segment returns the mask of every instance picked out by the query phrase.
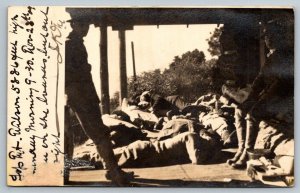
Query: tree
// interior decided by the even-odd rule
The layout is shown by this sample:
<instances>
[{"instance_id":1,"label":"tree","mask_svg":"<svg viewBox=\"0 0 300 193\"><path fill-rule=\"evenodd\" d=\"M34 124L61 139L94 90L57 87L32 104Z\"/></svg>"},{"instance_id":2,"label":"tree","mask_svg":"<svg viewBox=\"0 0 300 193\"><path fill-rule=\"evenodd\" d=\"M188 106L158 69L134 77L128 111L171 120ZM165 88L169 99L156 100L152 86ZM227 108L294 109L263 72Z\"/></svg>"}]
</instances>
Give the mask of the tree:
<instances>
[{"instance_id":1,"label":"tree","mask_svg":"<svg viewBox=\"0 0 300 193\"><path fill-rule=\"evenodd\" d=\"M205 60L205 54L197 49L194 50L184 53L181 57L175 56L173 61L170 65L169 64L170 68L164 71L165 80L169 81L169 84L174 85L176 89L173 93L179 95L183 96L187 101L192 101L198 98L199 94L202 93L202 86L200 86L199 82L205 82L206 76L205 72L207 71L205 64L204 66Z\"/></svg>"},{"instance_id":2,"label":"tree","mask_svg":"<svg viewBox=\"0 0 300 193\"><path fill-rule=\"evenodd\" d=\"M167 95L170 93L174 93L173 91L177 89L173 85L169 83L164 74L162 74L160 70L158 69L157 69L149 72L144 72L140 75L137 76L136 81L132 78L129 79L128 87L129 95L131 96L135 96L140 94L145 91L150 91L150 90L156 93L163 95Z\"/></svg>"},{"instance_id":3,"label":"tree","mask_svg":"<svg viewBox=\"0 0 300 193\"><path fill-rule=\"evenodd\" d=\"M166 69L162 72L158 69L149 72L145 72L137 77L137 81L129 80L129 92L131 96L142 93L143 91L150 90L163 96L176 95L182 96L186 101L191 102L195 101L199 97L209 92L219 93L220 95L222 85L228 80L236 79L235 72L234 74L236 63L236 58L235 54L224 54L223 51L228 51L234 53L236 46L233 36L230 30L224 31L224 25L215 29L210 38L207 40L209 45L209 51L212 56L217 56L210 60L206 61L205 54L197 49L184 53L180 56L175 56L170 64L168 69ZM134 90L134 85L136 85L138 89Z\"/></svg>"},{"instance_id":4,"label":"tree","mask_svg":"<svg viewBox=\"0 0 300 193\"><path fill-rule=\"evenodd\" d=\"M163 96L176 95L180 95L184 97L186 101L190 101L191 102L195 100L200 96L206 93L211 81L211 66L206 64L205 56L203 52L196 49L195 50L186 52L180 56L175 56L173 60L170 64L168 69L167 69L162 72L158 69L149 72L145 72L138 76L136 82L131 77L129 80L129 87L128 89L131 96L133 96L146 90L150 90ZM134 90L134 87L135 83L138 89Z\"/></svg>"},{"instance_id":5,"label":"tree","mask_svg":"<svg viewBox=\"0 0 300 193\"><path fill-rule=\"evenodd\" d=\"M221 54L221 47L220 38L224 27L222 26L223 27L219 27L215 28L214 32L213 32L211 37L208 39L207 39L209 47L208 51L209 51L212 56L220 56Z\"/></svg>"}]
</instances>

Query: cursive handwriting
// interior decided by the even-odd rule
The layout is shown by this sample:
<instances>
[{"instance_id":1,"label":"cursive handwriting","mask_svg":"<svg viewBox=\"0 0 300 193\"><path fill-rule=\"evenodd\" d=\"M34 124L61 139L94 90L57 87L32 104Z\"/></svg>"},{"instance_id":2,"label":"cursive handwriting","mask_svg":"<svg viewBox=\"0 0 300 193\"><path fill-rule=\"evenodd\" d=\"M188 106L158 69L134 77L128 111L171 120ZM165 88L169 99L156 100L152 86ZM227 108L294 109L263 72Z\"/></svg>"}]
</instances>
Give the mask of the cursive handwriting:
<instances>
[{"instance_id":1,"label":"cursive handwriting","mask_svg":"<svg viewBox=\"0 0 300 193\"><path fill-rule=\"evenodd\" d=\"M44 130L45 129L48 127L47 121L47 118L49 113L49 109L47 109L41 112L44 114L41 118L40 116L41 123L40 124Z\"/></svg>"},{"instance_id":2,"label":"cursive handwriting","mask_svg":"<svg viewBox=\"0 0 300 193\"><path fill-rule=\"evenodd\" d=\"M14 159L13 160L17 159L21 159L23 158L23 154L25 154L25 152L24 152L22 147L20 146L20 142L22 139L21 137L17 142L16 140L16 144L15 146L11 146L12 151L10 151L8 155L10 159Z\"/></svg>"},{"instance_id":3,"label":"cursive handwriting","mask_svg":"<svg viewBox=\"0 0 300 193\"><path fill-rule=\"evenodd\" d=\"M63 38L64 21L51 21L49 15L52 7L35 7L29 6L16 9L9 9L9 17L8 21L9 25L8 34L9 39L8 46L8 99L9 103L7 136L8 136L7 157L8 163L7 176L10 183L14 181L23 181L27 182L25 178L29 175L32 177L40 175L46 163L59 163L64 160L63 144L58 123L57 102L58 92L59 64L63 63L63 52L61 51L63 44ZM53 70L57 70L57 75L51 82L48 77L52 74ZM58 168L61 165L57 164ZM55 115L55 122L53 119Z\"/></svg>"},{"instance_id":4,"label":"cursive handwriting","mask_svg":"<svg viewBox=\"0 0 300 193\"><path fill-rule=\"evenodd\" d=\"M47 105L48 105L48 101L47 96L48 96L47 87L47 78L46 67L47 59L43 59L43 65L41 66L41 70L43 75L42 76L42 86L43 90L42 93L42 97L37 97L38 100L45 103Z\"/></svg>"},{"instance_id":5,"label":"cursive handwriting","mask_svg":"<svg viewBox=\"0 0 300 193\"><path fill-rule=\"evenodd\" d=\"M60 154L64 154L65 153L61 150L60 137L57 135L53 135L53 134L50 136L54 137L54 142L52 144L54 147L51 151L52 154L54 154L55 158L53 162L55 163L59 162L59 156Z\"/></svg>"},{"instance_id":6,"label":"cursive handwriting","mask_svg":"<svg viewBox=\"0 0 300 193\"><path fill-rule=\"evenodd\" d=\"M10 125L13 127L9 128L8 133L10 136L14 136L19 135L21 134L21 130L20 125L21 127L21 122L20 113L21 115L20 108L20 101L19 103L20 98L18 95L15 100L14 106L15 110L14 112L14 116L11 116L12 121L11 121Z\"/></svg>"},{"instance_id":7,"label":"cursive handwriting","mask_svg":"<svg viewBox=\"0 0 300 193\"><path fill-rule=\"evenodd\" d=\"M9 33L18 34L18 28L23 29L25 28L17 22L19 21L17 20L19 16L17 15L15 15L15 16L11 18L12 23L9 25L12 26L12 29L13 30L9 31Z\"/></svg>"},{"instance_id":8,"label":"cursive handwriting","mask_svg":"<svg viewBox=\"0 0 300 193\"><path fill-rule=\"evenodd\" d=\"M21 49L24 53L27 53L34 54L35 46L33 44L33 39L32 34L30 34L28 35L27 44L22 46ZM30 33L33 33L33 27L32 30L29 30Z\"/></svg>"},{"instance_id":9,"label":"cursive handwriting","mask_svg":"<svg viewBox=\"0 0 300 193\"><path fill-rule=\"evenodd\" d=\"M48 29L47 24L48 26L48 18L49 6L48 8L47 6L46 11L40 10L40 11L43 15L44 16L42 28L42 32L40 34L43 40L42 41L42 48L37 48L38 51L44 54L44 56L47 56L48 55L47 46L48 41L47 38L49 36Z\"/></svg>"},{"instance_id":10,"label":"cursive handwriting","mask_svg":"<svg viewBox=\"0 0 300 193\"><path fill-rule=\"evenodd\" d=\"M37 163L35 162L37 162L36 158L37 160L36 147L36 139L38 139L42 140L42 147L44 148L48 148L47 139L48 135L47 133L42 137L40 137L36 135L32 135L30 138L30 147L29 152L32 156L32 168L33 166L32 172L33 174L36 173L37 167Z\"/></svg>"},{"instance_id":11,"label":"cursive handwriting","mask_svg":"<svg viewBox=\"0 0 300 193\"><path fill-rule=\"evenodd\" d=\"M28 26L34 26L34 22L32 20L31 16L33 15L33 11L36 10L35 7L29 6L27 7L27 11L26 13L22 13L22 16L21 16L24 21L25 19L25 25Z\"/></svg>"},{"instance_id":12,"label":"cursive handwriting","mask_svg":"<svg viewBox=\"0 0 300 193\"><path fill-rule=\"evenodd\" d=\"M15 42L10 42L11 46L12 44L11 55L11 59L13 60L22 59L24 58L22 58L18 55L17 50L18 41L13 41Z\"/></svg>"},{"instance_id":13,"label":"cursive handwriting","mask_svg":"<svg viewBox=\"0 0 300 193\"><path fill-rule=\"evenodd\" d=\"M15 173L16 174L9 174L9 175L13 181L22 181L24 177L23 173L23 169L24 170L28 169L24 167L24 163L21 161L20 161L16 164L18 165L11 168L14 169Z\"/></svg>"},{"instance_id":14,"label":"cursive handwriting","mask_svg":"<svg viewBox=\"0 0 300 193\"><path fill-rule=\"evenodd\" d=\"M34 131L36 130L35 127L35 114L34 107L35 109L34 93L39 92L39 91L33 88L28 89L30 90L29 99L27 97L26 100L29 100L30 104L30 110L29 117L30 121L29 126L25 128L25 131L30 132L30 131Z\"/></svg>"}]
</instances>

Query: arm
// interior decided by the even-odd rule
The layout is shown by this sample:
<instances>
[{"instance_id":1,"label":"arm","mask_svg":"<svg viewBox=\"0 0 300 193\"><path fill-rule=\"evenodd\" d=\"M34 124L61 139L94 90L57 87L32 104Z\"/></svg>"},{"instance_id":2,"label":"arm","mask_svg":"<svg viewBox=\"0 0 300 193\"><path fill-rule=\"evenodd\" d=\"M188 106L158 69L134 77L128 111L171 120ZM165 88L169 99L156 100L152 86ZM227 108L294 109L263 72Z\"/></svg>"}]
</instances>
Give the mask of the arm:
<instances>
[{"instance_id":1,"label":"arm","mask_svg":"<svg viewBox=\"0 0 300 193\"><path fill-rule=\"evenodd\" d=\"M251 88L252 88L251 92L249 94L249 98L252 100L258 100L258 97L260 93L264 88L265 87L264 76L264 72L263 74L264 68L262 68L259 73L256 77L252 84Z\"/></svg>"},{"instance_id":2,"label":"arm","mask_svg":"<svg viewBox=\"0 0 300 193\"><path fill-rule=\"evenodd\" d=\"M272 95L273 97L275 93L276 94L279 89L280 91L280 82L279 78L276 78L272 83L268 89L264 91L259 100L259 101L264 100L268 100L272 98Z\"/></svg>"}]
</instances>

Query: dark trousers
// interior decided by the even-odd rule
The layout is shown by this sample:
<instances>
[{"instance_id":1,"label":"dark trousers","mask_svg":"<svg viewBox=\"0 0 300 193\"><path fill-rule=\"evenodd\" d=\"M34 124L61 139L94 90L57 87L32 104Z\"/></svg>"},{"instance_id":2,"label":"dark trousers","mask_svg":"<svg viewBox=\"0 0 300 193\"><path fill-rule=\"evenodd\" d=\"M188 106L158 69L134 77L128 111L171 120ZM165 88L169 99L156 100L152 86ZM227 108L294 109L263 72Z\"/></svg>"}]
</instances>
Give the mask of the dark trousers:
<instances>
[{"instance_id":1,"label":"dark trousers","mask_svg":"<svg viewBox=\"0 0 300 193\"><path fill-rule=\"evenodd\" d=\"M69 100L68 104L69 106L75 114L80 123L81 126L87 136L92 139L95 145L100 156L103 160L105 167L109 170L113 170L118 168L117 162L113 154L112 145L110 140L109 129L103 122L101 118L101 114L99 104L88 100L80 100L85 102L80 103L76 103L74 99L73 100ZM67 132L72 133L72 129ZM69 149L70 152L70 146Z\"/></svg>"}]
</instances>

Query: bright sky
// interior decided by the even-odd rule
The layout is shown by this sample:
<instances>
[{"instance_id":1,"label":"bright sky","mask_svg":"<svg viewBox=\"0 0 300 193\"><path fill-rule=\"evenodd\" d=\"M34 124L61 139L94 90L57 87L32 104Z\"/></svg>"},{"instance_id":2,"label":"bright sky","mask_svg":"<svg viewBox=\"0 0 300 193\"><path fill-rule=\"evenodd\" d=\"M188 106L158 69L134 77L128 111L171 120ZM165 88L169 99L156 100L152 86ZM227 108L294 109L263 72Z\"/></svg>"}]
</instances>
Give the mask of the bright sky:
<instances>
[{"instance_id":1,"label":"bright sky","mask_svg":"<svg viewBox=\"0 0 300 193\"><path fill-rule=\"evenodd\" d=\"M197 49L204 52L207 60L212 58L207 50L208 46L206 39L210 37L211 34L218 25L189 25L189 28L185 25L160 25L158 29L157 26L134 26L134 29L126 31L126 51L127 73L128 77L133 75L131 44L132 40L134 42L136 70L138 75L142 72L157 69L157 68L162 69L168 68L174 57L177 55L181 56L183 53ZM108 59L109 71L110 97L114 93L119 90L119 46L118 31L113 31L109 26L108 31ZM85 45L88 52L88 60L92 67L92 72L94 81L98 94L100 94L99 66L100 62L100 52L99 48L100 40L100 30L91 24L88 34L84 39Z\"/></svg>"}]
</instances>

